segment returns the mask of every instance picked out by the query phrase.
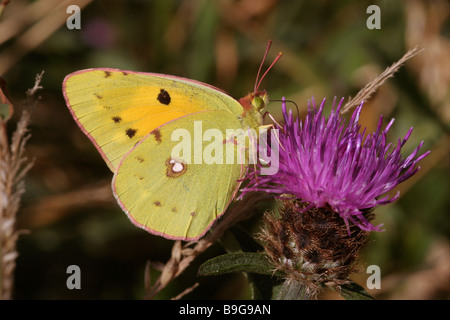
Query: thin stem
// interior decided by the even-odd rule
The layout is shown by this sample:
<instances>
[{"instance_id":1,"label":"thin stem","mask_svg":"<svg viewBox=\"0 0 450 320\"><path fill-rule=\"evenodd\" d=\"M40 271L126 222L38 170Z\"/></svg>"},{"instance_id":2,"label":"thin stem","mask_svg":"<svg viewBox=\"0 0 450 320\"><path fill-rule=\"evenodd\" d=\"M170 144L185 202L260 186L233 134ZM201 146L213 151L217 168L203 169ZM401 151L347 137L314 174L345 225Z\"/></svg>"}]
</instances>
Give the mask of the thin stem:
<instances>
[{"instance_id":1,"label":"thin stem","mask_svg":"<svg viewBox=\"0 0 450 320\"><path fill-rule=\"evenodd\" d=\"M311 291L307 287L304 282L298 280L292 279L286 279L277 295L276 300L309 300L314 297Z\"/></svg>"}]
</instances>

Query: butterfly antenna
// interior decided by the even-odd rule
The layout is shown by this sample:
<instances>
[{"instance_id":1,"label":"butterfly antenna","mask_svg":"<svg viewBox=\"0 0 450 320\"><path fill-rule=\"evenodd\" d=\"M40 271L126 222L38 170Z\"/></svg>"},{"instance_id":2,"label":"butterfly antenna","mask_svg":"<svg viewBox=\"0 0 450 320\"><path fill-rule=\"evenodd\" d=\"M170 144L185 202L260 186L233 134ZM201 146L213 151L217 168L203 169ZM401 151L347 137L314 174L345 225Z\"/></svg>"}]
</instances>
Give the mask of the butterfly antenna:
<instances>
[{"instance_id":1,"label":"butterfly antenna","mask_svg":"<svg viewBox=\"0 0 450 320\"><path fill-rule=\"evenodd\" d=\"M261 72L262 68L266 58L271 46L272 42L272 40L269 40L267 45L266 50L259 68L255 82L254 91L255 92L257 91L260 82L258 82L259 76Z\"/></svg>"},{"instance_id":2,"label":"butterfly antenna","mask_svg":"<svg viewBox=\"0 0 450 320\"><path fill-rule=\"evenodd\" d=\"M277 56L275 58L271 65L270 65L262 76L257 84L255 82L255 92L257 91L262 81L267 74L274 65L281 57L282 56L282 52L279 52ZM267 54L268 50L267 48L265 55L264 54L264 58L265 60L265 58ZM260 70L259 72L258 70L258 78L259 76ZM262 64L261 64L260 69L261 71L261 68ZM268 48L270 47L268 44ZM263 59L263 63L264 61Z\"/></svg>"}]
</instances>

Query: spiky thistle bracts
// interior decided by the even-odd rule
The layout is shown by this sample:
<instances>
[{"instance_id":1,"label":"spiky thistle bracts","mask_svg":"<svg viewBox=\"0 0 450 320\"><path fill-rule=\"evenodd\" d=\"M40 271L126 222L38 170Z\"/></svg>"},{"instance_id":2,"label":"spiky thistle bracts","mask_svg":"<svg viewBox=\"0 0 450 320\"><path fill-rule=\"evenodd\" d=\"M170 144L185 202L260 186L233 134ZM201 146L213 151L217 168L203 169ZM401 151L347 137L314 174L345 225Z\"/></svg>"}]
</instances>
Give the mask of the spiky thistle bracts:
<instances>
[{"instance_id":1,"label":"spiky thistle bracts","mask_svg":"<svg viewBox=\"0 0 450 320\"><path fill-rule=\"evenodd\" d=\"M296 199L279 199L279 217L267 212L263 217L264 227L260 237L265 248L265 252L275 269L286 275L286 279L298 281L302 283L309 296L314 297L320 290L323 285L335 287L346 283L349 276L356 271L356 264L360 250L367 241L369 232L361 229L355 225L350 226L352 234L348 235L347 227L341 217L329 207L323 208L312 208L303 213L301 209L307 208L307 204ZM364 210L363 214L369 222L374 216L372 210Z\"/></svg>"}]
</instances>

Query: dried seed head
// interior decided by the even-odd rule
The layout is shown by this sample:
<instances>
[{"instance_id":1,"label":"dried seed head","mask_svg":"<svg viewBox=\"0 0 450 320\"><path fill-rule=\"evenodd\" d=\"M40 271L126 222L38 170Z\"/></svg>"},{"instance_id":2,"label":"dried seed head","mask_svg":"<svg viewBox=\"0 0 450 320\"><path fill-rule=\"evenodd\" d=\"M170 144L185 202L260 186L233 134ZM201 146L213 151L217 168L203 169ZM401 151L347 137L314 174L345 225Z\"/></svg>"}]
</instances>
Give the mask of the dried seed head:
<instances>
[{"instance_id":1,"label":"dried seed head","mask_svg":"<svg viewBox=\"0 0 450 320\"><path fill-rule=\"evenodd\" d=\"M317 288L322 285L338 285L345 282L351 273L355 271L355 263L360 249L366 242L369 232L363 230L353 223L347 226L342 218L328 206L323 208L310 208L306 210L308 204L296 199L280 200L280 217L276 217L272 214L266 214L264 218L265 228L260 238L265 244L265 251L277 270L281 270L290 278L306 282L308 289ZM369 222L374 218L370 209L363 214Z\"/></svg>"}]
</instances>

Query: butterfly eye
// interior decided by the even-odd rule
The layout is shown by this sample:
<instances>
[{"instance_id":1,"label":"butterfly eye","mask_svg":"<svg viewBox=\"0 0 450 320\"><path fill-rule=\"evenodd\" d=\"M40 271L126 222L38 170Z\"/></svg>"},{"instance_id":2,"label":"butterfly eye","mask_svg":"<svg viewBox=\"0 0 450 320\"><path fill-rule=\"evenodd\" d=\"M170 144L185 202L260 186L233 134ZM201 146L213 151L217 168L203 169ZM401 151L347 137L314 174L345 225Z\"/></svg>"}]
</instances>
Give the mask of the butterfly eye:
<instances>
[{"instance_id":1,"label":"butterfly eye","mask_svg":"<svg viewBox=\"0 0 450 320\"><path fill-rule=\"evenodd\" d=\"M265 100L261 97L257 96L253 98L251 103L255 108L255 109L259 111L265 107Z\"/></svg>"}]
</instances>

